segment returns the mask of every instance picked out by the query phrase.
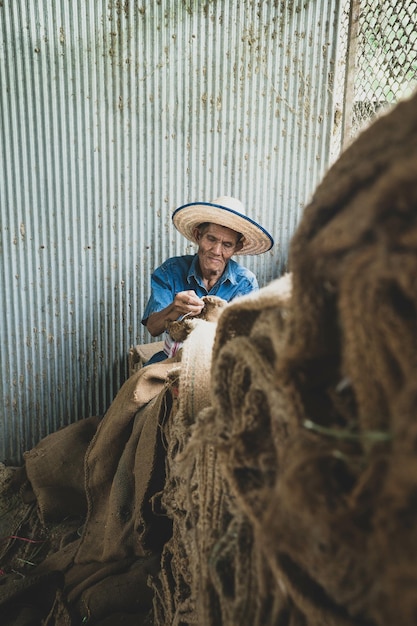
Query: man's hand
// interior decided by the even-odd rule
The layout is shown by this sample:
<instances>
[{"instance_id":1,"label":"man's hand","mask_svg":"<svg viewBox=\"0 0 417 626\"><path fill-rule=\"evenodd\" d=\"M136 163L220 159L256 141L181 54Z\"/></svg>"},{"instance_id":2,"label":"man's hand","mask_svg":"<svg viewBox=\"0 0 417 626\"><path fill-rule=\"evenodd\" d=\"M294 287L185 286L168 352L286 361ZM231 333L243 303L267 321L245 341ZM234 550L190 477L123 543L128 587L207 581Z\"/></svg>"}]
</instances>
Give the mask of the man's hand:
<instances>
[{"instance_id":1,"label":"man's hand","mask_svg":"<svg viewBox=\"0 0 417 626\"><path fill-rule=\"evenodd\" d=\"M164 331L168 322L172 322L185 315L191 316L195 316L199 315L204 307L204 301L195 294L194 290L188 290L177 293L172 303L162 310L151 314L146 323L147 328L152 336L158 336Z\"/></svg>"},{"instance_id":2,"label":"man's hand","mask_svg":"<svg viewBox=\"0 0 417 626\"><path fill-rule=\"evenodd\" d=\"M204 301L200 298L197 295L193 290L188 290L177 293L174 299L173 304L175 308L178 312L178 317L181 315L185 315L194 316L199 315L204 307Z\"/></svg>"}]
</instances>

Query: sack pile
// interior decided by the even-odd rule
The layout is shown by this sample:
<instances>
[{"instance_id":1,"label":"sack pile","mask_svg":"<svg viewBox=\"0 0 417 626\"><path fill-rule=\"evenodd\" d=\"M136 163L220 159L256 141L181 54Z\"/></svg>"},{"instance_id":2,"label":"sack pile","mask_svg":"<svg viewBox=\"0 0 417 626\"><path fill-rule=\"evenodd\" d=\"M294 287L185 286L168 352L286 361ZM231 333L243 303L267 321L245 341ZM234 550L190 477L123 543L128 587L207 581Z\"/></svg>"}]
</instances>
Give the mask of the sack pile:
<instances>
[{"instance_id":1,"label":"sack pile","mask_svg":"<svg viewBox=\"0 0 417 626\"><path fill-rule=\"evenodd\" d=\"M49 436L25 456L25 471L37 509L37 518L45 525L74 513L82 518L79 529L20 581L0 579L0 609L5 626L24 626L30 618L46 625L71 626L84 622L103 626L121 623L148 626L366 626L417 626L417 419L417 95L377 121L350 146L325 177L306 209L290 246L290 273L257 292L224 306L217 323L196 319L182 349L181 362L166 362L143 369L126 382L102 419L90 418Z\"/></svg>"},{"instance_id":2,"label":"sack pile","mask_svg":"<svg viewBox=\"0 0 417 626\"><path fill-rule=\"evenodd\" d=\"M287 312L286 305L290 291L290 280L288 276L272 283L254 296L248 296L226 306L209 343L206 328L199 326L184 344L179 389L178 409L166 424L167 454L167 478L163 498L168 515L173 519L173 534L163 551L161 573L155 582L154 615L156 624L202 624L206 625L233 624L273 624L273 619L283 608L281 591L257 549L252 521L236 497L223 462L226 450L233 449L242 471L237 470L235 477L243 488L256 499L256 491L271 488L276 469L276 461L271 438L265 447L270 418L269 395L273 370L268 359L280 345L280 326ZM210 359L213 368L205 369L198 381L194 380L202 362L206 363ZM224 390L230 392L230 402L226 397ZM247 464L252 466L248 473Z\"/></svg>"},{"instance_id":3,"label":"sack pile","mask_svg":"<svg viewBox=\"0 0 417 626\"><path fill-rule=\"evenodd\" d=\"M384 626L416 624L417 552L416 534L417 448L415 411L417 402L417 95L374 124L347 150L328 173L307 208L291 244L292 294L280 293L280 280L255 296L227 306L218 323L212 358L210 406L201 411L169 462L169 474L175 478L173 492L164 492L174 529L164 576L170 571L170 585L158 586L158 603L170 608L158 614L157 624L235 625Z\"/></svg>"}]
</instances>

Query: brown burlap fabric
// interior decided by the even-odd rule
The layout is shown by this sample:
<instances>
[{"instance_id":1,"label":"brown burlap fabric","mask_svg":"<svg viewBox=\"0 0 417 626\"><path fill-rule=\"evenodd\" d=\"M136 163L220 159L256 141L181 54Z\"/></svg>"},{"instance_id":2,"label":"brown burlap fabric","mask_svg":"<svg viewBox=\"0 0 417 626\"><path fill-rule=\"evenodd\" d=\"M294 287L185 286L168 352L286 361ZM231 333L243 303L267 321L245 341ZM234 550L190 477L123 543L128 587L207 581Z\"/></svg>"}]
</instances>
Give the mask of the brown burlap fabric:
<instances>
[{"instance_id":1,"label":"brown burlap fabric","mask_svg":"<svg viewBox=\"0 0 417 626\"><path fill-rule=\"evenodd\" d=\"M70 425L42 439L37 446L24 454L26 473L36 499L39 516L43 522L62 520L66 516L86 515L87 506L84 479L84 458L87 449L100 421L100 417L91 417Z\"/></svg>"},{"instance_id":2,"label":"brown burlap fabric","mask_svg":"<svg viewBox=\"0 0 417 626\"><path fill-rule=\"evenodd\" d=\"M156 546L163 544L160 540L165 517L154 516L152 497L164 487L164 452L160 435L160 428L170 411L170 395L162 392L169 371L174 365L165 361L145 368L128 379L109 408L85 456L85 486L88 503L88 513L76 559L77 563L96 561L103 562L119 559L131 555L144 556L154 548L153 541L155 537ZM140 381L138 389L136 379ZM147 386L143 390L144 380Z\"/></svg>"},{"instance_id":3,"label":"brown burlap fabric","mask_svg":"<svg viewBox=\"0 0 417 626\"><path fill-rule=\"evenodd\" d=\"M402 104L364 133L331 169L308 206L291 245L293 293L285 314L270 320L269 337L280 336L281 341L254 337L253 314L242 311L236 318L246 330L243 334L224 333L221 328L229 310L220 319L213 358L213 420L216 436L215 447L236 507L251 519L256 546L292 606L308 626L356 624L385 626L416 623L417 543L415 539L417 474L415 424L417 353L417 97Z\"/></svg>"},{"instance_id":4,"label":"brown burlap fabric","mask_svg":"<svg viewBox=\"0 0 417 626\"><path fill-rule=\"evenodd\" d=\"M157 624L197 623L195 584L196 572L204 562L204 556L194 542L195 518L198 513L198 502L202 499L205 503L209 501L205 498L206 486L210 489L212 483L210 478L206 481L201 481L197 487L194 480L188 476L180 462L181 455L188 444L196 415L210 405L211 399L210 367L212 347L216 328L214 323L203 320L194 320L193 331L185 341L183 349L177 401L170 420L166 423L165 432L167 443L167 480L162 501L173 522L173 533L163 550L160 575L154 582L154 619ZM210 474L211 468L209 464L206 471Z\"/></svg>"},{"instance_id":5,"label":"brown burlap fabric","mask_svg":"<svg viewBox=\"0 0 417 626\"><path fill-rule=\"evenodd\" d=\"M45 574L23 577L16 574L3 575L0 579L0 605L1 609L0 620L2 626L34 626L41 625L44 617L49 613L56 597L57 589L61 589L63 585L63 575L58 572L50 572Z\"/></svg>"},{"instance_id":6,"label":"brown burlap fabric","mask_svg":"<svg viewBox=\"0 0 417 626\"><path fill-rule=\"evenodd\" d=\"M175 531L164 552L162 572L155 586L155 618L157 624L251 625L368 626L415 625L416 621L417 556L415 495L417 479L415 408L417 403L417 278L417 96L377 122L348 149L326 176L305 213L291 245L292 295L288 277L253 296L227 306L220 317L213 346L210 405L195 412L179 411L178 433L170 435L168 482L164 497Z\"/></svg>"},{"instance_id":7,"label":"brown burlap fabric","mask_svg":"<svg viewBox=\"0 0 417 626\"><path fill-rule=\"evenodd\" d=\"M252 624L297 623L298 612L280 590L257 546L253 526L245 509L235 498L224 462L223 450L231 430L236 455L245 464L259 464L262 469L267 464L274 474L276 458L267 448L257 460L259 434L264 432L268 419L263 413L265 405L257 388L269 390L272 371L268 360L281 343L280 332L290 291L290 277L285 277L257 293L228 305L220 316L215 335L208 337L203 327L199 338L195 329L185 344L180 381L179 408L173 421L168 424L167 482L163 500L173 521L173 536L164 548L161 572L155 584L155 624ZM236 390L236 406L223 407L225 415L218 410L217 403L225 398L222 386ZM254 365L257 379L248 406L241 403L247 391L249 369L244 363ZM244 352L234 354L233 346L238 337L246 340L250 336L253 340ZM246 481L246 487L255 493L255 482ZM224 368L217 363L219 353L224 355ZM264 353L260 364L256 359L256 349ZM188 394L181 394L181 384L187 385ZM216 361L210 378L212 353ZM200 394L205 387L209 392L202 400ZM231 350L226 354L222 352L223 347ZM196 378L196 367L202 372ZM272 486L264 480L264 487Z\"/></svg>"},{"instance_id":8,"label":"brown burlap fabric","mask_svg":"<svg viewBox=\"0 0 417 626\"><path fill-rule=\"evenodd\" d=\"M71 626L86 621L97 624L111 623L112 616L119 623L125 623L133 614L136 624L147 624L152 605L152 593L147 580L159 570L160 552L171 531L171 523L160 508L159 501L165 478L165 447L161 436L163 424L170 414L172 401L170 391L169 372L180 367L176 358L144 368L130 377L122 387L102 419L94 418L85 419L48 436L25 455L25 470L37 503L39 516L43 524L73 516L84 518L82 537L63 538L61 547L51 551L36 567L32 576L27 578L27 592L12 587L0 610L18 603L23 606L35 585L40 598L44 594L50 601L39 602L32 612L32 617L39 625L41 617L50 626L57 624ZM55 599L51 606L51 575L54 571L60 573ZM25 623L29 609L15 615L16 624ZM47 526L43 531L48 541Z\"/></svg>"}]
</instances>

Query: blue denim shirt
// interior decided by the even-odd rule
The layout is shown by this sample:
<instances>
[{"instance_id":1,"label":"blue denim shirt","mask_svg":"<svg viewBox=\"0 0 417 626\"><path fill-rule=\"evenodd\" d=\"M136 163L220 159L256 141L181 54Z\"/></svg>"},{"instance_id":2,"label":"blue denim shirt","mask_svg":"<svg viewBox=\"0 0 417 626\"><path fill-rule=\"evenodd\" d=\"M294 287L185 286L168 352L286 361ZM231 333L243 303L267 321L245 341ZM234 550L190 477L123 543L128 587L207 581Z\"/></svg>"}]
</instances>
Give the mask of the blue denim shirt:
<instances>
[{"instance_id":1,"label":"blue denim shirt","mask_svg":"<svg viewBox=\"0 0 417 626\"><path fill-rule=\"evenodd\" d=\"M173 257L167 260L152 273L151 280L151 295L144 312L141 324L145 325L148 318L152 313L160 311L173 302L176 293L187 290L194 290L199 298L208 295L215 295L227 301L232 301L235 297L245 295L253 291L257 291L259 287L256 277L251 271L230 259L222 275L208 293L199 274L198 254Z\"/></svg>"}]
</instances>

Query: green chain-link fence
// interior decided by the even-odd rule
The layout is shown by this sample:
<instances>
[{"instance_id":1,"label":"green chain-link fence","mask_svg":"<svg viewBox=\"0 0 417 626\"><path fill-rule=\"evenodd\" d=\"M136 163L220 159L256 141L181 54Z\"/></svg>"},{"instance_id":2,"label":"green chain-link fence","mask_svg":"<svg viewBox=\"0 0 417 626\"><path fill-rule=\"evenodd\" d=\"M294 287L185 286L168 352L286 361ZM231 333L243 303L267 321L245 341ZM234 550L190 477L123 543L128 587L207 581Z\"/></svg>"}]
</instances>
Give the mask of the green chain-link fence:
<instances>
[{"instance_id":1,"label":"green chain-link fence","mask_svg":"<svg viewBox=\"0 0 417 626\"><path fill-rule=\"evenodd\" d=\"M345 4L344 15L348 15L346 50L346 78L344 94L344 108L343 143L345 145L378 115L400 100L409 96L417 88L417 0L351 0Z\"/></svg>"}]
</instances>

